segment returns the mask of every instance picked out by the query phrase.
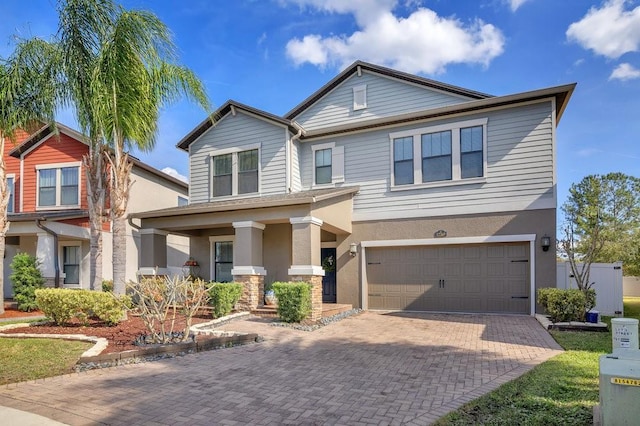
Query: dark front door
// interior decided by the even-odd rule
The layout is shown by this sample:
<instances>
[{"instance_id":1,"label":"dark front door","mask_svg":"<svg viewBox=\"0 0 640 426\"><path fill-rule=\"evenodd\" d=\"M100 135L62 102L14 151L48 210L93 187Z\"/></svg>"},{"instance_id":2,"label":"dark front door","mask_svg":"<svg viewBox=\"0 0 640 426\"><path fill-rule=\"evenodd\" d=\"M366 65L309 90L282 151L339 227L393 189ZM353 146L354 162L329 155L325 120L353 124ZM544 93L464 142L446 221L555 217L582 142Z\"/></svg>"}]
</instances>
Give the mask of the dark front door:
<instances>
[{"instance_id":1,"label":"dark front door","mask_svg":"<svg viewBox=\"0 0 640 426\"><path fill-rule=\"evenodd\" d=\"M337 292L336 287L336 265L337 261L336 256L336 248L322 248L321 251L322 266L325 271L325 275L322 282L323 286L323 303L336 303L337 298L336 297Z\"/></svg>"}]
</instances>

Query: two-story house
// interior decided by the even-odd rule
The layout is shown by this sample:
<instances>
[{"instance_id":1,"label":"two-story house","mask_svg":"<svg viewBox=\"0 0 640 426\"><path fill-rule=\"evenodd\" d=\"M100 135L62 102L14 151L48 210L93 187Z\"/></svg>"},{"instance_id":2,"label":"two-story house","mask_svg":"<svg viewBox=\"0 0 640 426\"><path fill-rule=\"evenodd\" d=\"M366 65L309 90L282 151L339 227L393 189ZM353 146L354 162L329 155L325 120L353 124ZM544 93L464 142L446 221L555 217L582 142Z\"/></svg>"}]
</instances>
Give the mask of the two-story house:
<instances>
[{"instance_id":1,"label":"two-story house","mask_svg":"<svg viewBox=\"0 0 640 426\"><path fill-rule=\"evenodd\" d=\"M229 100L217 112L215 122L203 121L177 144L189 153L190 175L189 206L132 214L133 219L147 231L142 265L153 266L163 259L152 250L162 246L167 232L190 236L191 253L201 266L201 274L218 281L236 280L245 283L244 301L250 308L260 304L263 284L279 280L306 280L314 285L314 317L318 316L320 301L346 303L367 309L461 312L535 313L535 289L555 285L555 250L556 217L555 130L576 84L571 84L503 96L493 96L357 61L282 117Z\"/></svg>"},{"instance_id":2,"label":"two-story house","mask_svg":"<svg viewBox=\"0 0 640 426\"><path fill-rule=\"evenodd\" d=\"M59 134L54 134L50 126L45 126L30 135L23 132L19 135L14 145L7 143L4 155L10 193L8 212L9 228L6 238L6 252L4 260L4 296L10 299L13 295L13 287L9 277L12 271L10 265L14 255L19 252L26 252L37 256L40 262L40 268L49 286L72 288L89 288L89 220L86 178L82 158L89 150L86 138L78 132L62 124L57 124ZM187 184L132 158L132 184L128 211L133 212L154 208L174 207L187 202ZM140 242L140 231L130 225L127 234L127 279L136 279ZM180 267L188 257L188 240L177 235L170 237L166 249L169 265ZM112 240L108 221L103 227L103 274L105 279L110 279L112 274Z\"/></svg>"}]
</instances>

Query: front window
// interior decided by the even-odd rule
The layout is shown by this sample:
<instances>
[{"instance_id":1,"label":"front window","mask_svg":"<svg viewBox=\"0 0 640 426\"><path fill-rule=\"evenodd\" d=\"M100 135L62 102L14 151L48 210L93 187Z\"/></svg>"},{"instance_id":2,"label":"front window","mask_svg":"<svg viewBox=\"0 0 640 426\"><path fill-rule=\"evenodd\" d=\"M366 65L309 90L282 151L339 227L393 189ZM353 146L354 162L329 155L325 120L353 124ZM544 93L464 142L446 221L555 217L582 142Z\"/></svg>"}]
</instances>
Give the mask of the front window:
<instances>
[{"instance_id":1,"label":"front window","mask_svg":"<svg viewBox=\"0 0 640 426\"><path fill-rule=\"evenodd\" d=\"M452 176L452 161L451 138L451 131L445 131L427 134L423 134L421 138L422 142L422 182L430 182L446 180L451 180Z\"/></svg>"},{"instance_id":2,"label":"front window","mask_svg":"<svg viewBox=\"0 0 640 426\"><path fill-rule=\"evenodd\" d=\"M13 213L14 211L14 177L7 177L7 188L9 195L7 210L8 213Z\"/></svg>"},{"instance_id":3,"label":"front window","mask_svg":"<svg viewBox=\"0 0 640 426\"><path fill-rule=\"evenodd\" d=\"M214 258L214 272L215 276L214 278L216 282L229 282L233 281L233 276L231 272L233 267L233 241L216 241L214 244L214 249L215 253Z\"/></svg>"},{"instance_id":4,"label":"front window","mask_svg":"<svg viewBox=\"0 0 640 426\"><path fill-rule=\"evenodd\" d=\"M413 137L394 138L394 170L395 184L397 185L414 184L413 161Z\"/></svg>"},{"instance_id":5,"label":"front window","mask_svg":"<svg viewBox=\"0 0 640 426\"><path fill-rule=\"evenodd\" d=\"M315 150L315 184L327 184L332 182L332 148L326 149Z\"/></svg>"},{"instance_id":6,"label":"front window","mask_svg":"<svg viewBox=\"0 0 640 426\"><path fill-rule=\"evenodd\" d=\"M75 285L80 285L80 246L63 246L63 260L64 284Z\"/></svg>"},{"instance_id":7,"label":"front window","mask_svg":"<svg viewBox=\"0 0 640 426\"><path fill-rule=\"evenodd\" d=\"M242 151L223 152L212 157L212 197L216 197L255 193L259 192L259 148Z\"/></svg>"},{"instance_id":8,"label":"front window","mask_svg":"<svg viewBox=\"0 0 640 426\"><path fill-rule=\"evenodd\" d=\"M460 147L461 157L460 161L461 167L461 178L483 177L483 130L482 126L473 126L475 127L463 128L460 131Z\"/></svg>"},{"instance_id":9,"label":"front window","mask_svg":"<svg viewBox=\"0 0 640 426\"><path fill-rule=\"evenodd\" d=\"M74 166L70 167L50 168L40 168L38 171L38 207L66 207L79 205L80 189L80 167Z\"/></svg>"}]
</instances>

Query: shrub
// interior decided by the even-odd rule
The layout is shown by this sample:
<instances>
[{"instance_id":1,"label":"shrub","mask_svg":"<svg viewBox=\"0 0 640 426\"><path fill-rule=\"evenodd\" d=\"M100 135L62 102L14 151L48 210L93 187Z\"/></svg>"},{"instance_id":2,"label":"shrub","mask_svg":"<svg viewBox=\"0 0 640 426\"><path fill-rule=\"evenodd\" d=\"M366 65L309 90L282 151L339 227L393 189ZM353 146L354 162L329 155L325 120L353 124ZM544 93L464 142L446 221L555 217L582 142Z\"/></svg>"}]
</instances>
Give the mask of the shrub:
<instances>
[{"instance_id":1,"label":"shrub","mask_svg":"<svg viewBox=\"0 0 640 426\"><path fill-rule=\"evenodd\" d=\"M38 267L38 263L37 258L26 253L19 253L14 256L10 266L13 272L9 277L13 283L14 293L14 297L20 311L31 311L37 308L35 294L35 290L43 287L45 281Z\"/></svg>"},{"instance_id":2,"label":"shrub","mask_svg":"<svg viewBox=\"0 0 640 426\"><path fill-rule=\"evenodd\" d=\"M585 313L586 299L585 295L581 290L575 289L544 288L537 291L538 302L543 306L553 322L584 321Z\"/></svg>"},{"instance_id":3,"label":"shrub","mask_svg":"<svg viewBox=\"0 0 640 426\"><path fill-rule=\"evenodd\" d=\"M185 316L185 325L180 340L185 341L190 337L189 331L193 317L203 303L207 302L207 289L203 280L198 279L192 280L180 277L165 277L160 276L151 278L144 278L137 282L129 282L126 289L133 295L133 299L142 319L150 334L150 343L167 343L175 339L174 327L177 312L180 311Z\"/></svg>"},{"instance_id":4,"label":"shrub","mask_svg":"<svg viewBox=\"0 0 640 426\"><path fill-rule=\"evenodd\" d=\"M210 303L213 307L213 314L214 318L217 318L228 315L232 310L234 306L242 296L243 288L242 284L233 282L231 283L212 283L209 289Z\"/></svg>"},{"instance_id":5,"label":"shrub","mask_svg":"<svg viewBox=\"0 0 640 426\"><path fill-rule=\"evenodd\" d=\"M104 292L113 293L113 280L102 280L102 285L101 283L102 291Z\"/></svg>"},{"instance_id":6,"label":"shrub","mask_svg":"<svg viewBox=\"0 0 640 426\"><path fill-rule=\"evenodd\" d=\"M50 318L58 325L62 325L74 318L85 324L87 323L89 318L96 318L110 325L115 325L123 319L125 311L125 307L130 303L127 296L117 297L111 294L86 290L64 289L37 289L35 293L37 306L46 316Z\"/></svg>"},{"instance_id":7,"label":"shrub","mask_svg":"<svg viewBox=\"0 0 640 426\"><path fill-rule=\"evenodd\" d=\"M285 322L299 322L308 317L311 312L311 285L305 282L275 282L272 286L278 301L277 313L281 320Z\"/></svg>"}]
</instances>

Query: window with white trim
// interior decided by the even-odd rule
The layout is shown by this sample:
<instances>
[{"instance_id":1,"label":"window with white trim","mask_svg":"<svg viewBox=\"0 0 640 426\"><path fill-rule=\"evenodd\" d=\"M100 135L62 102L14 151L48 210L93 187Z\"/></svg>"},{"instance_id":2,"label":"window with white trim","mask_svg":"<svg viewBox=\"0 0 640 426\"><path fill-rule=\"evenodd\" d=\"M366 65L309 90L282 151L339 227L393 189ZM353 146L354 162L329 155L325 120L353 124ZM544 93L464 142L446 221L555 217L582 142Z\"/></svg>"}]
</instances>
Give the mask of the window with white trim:
<instances>
[{"instance_id":1,"label":"window with white trim","mask_svg":"<svg viewBox=\"0 0 640 426\"><path fill-rule=\"evenodd\" d=\"M337 146L333 143L316 144L312 146L313 172L313 186L329 186L344 182L344 146Z\"/></svg>"},{"instance_id":2,"label":"window with white trim","mask_svg":"<svg viewBox=\"0 0 640 426\"><path fill-rule=\"evenodd\" d=\"M189 202L188 198L180 196L178 196L177 199L177 204L179 207L182 206L186 206L190 203Z\"/></svg>"},{"instance_id":3,"label":"window with white trim","mask_svg":"<svg viewBox=\"0 0 640 426\"><path fill-rule=\"evenodd\" d=\"M37 166L37 206L45 208L60 207L78 207L80 204L80 169L79 165L67 165L56 167L47 166Z\"/></svg>"},{"instance_id":4,"label":"window with white trim","mask_svg":"<svg viewBox=\"0 0 640 426\"><path fill-rule=\"evenodd\" d=\"M480 119L391 133L390 137L392 158L392 188L405 189L477 182L483 181L486 176L487 159L487 119Z\"/></svg>"},{"instance_id":5,"label":"window with white trim","mask_svg":"<svg viewBox=\"0 0 640 426\"><path fill-rule=\"evenodd\" d=\"M14 199L15 199L14 195L15 177L12 175L7 175L7 190L9 195L9 199L7 208L7 212L9 213L13 213L14 211Z\"/></svg>"},{"instance_id":6,"label":"window with white trim","mask_svg":"<svg viewBox=\"0 0 640 426\"><path fill-rule=\"evenodd\" d=\"M353 88L353 109L354 111L368 108L367 107L367 95L366 88L367 88L366 84L354 87Z\"/></svg>"},{"instance_id":7,"label":"window with white trim","mask_svg":"<svg viewBox=\"0 0 640 426\"><path fill-rule=\"evenodd\" d=\"M233 277L232 273L233 265L233 247L235 238L232 234L228 236L209 236L210 246L211 262L210 279L216 282L233 282Z\"/></svg>"},{"instance_id":8,"label":"window with white trim","mask_svg":"<svg viewBox=\"0 0 640 426\"><path fill-rule=\"evenodd\" d=\"M227 150L212 153L212 166L211 197L217 197L257 193L259 192L259 151L257 147L249 150L241 150L237 149Z\"/></svg>"},{"instance_id":9,"label":"window with white trim","mask_svg":"<svg viewBox=\"0 0 640 426\"><path fill-rule=\"evenodd\" d=\"M79 286L80 284L80 276L81 254L81 247L78 245L65 245L62 247L63 261L64 285Z\"/></svg>"}]
</instances>

